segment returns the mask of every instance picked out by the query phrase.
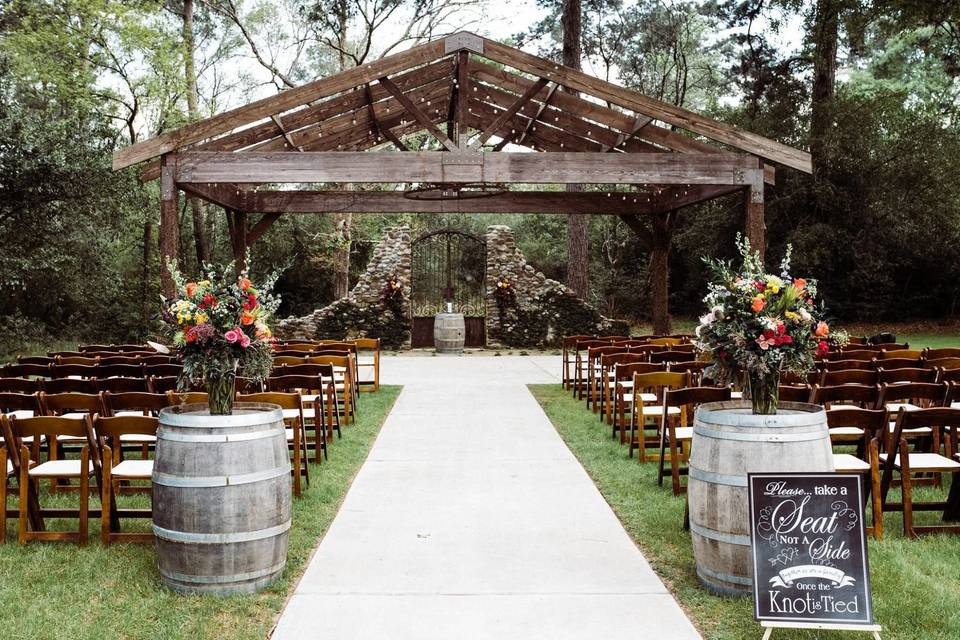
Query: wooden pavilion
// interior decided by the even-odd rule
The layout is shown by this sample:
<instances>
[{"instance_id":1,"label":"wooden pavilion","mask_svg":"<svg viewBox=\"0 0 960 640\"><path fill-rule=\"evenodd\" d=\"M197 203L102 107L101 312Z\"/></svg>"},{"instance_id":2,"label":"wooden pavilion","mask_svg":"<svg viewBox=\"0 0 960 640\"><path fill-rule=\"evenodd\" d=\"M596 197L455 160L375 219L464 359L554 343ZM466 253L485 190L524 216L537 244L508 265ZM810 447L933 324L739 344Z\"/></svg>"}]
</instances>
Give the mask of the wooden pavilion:
<instances>
[{"instance_id":1,"label":"wooden pavilion","mask_svg":"<svg viewBox=\"0 0 960 640\"><path fill-rule=\"evenodd\" d=\"M654 330L662 330L669 324L667 258L677 209L739 191L745 202L745 233L755 248L765 249L764 187L775 182L772 161L810 174L810 154L474 34L460 32L201 120L116 151L113 166L117 170L143 162L142 179L161 181L160 253L177 259L177 216L179 190L225 208L234 252L239 258L284 213L571 213L616 215L649 243L651 253ZM436 151L410 151L403 137L426 130L435 141ZM390 190L352 190L357 183L391 185ZM592 185L579 192L555 191L557 184ZM173 293L169 272L161 270L164 293ZM651 216L649 229L641 217Z\"/></svg>"}]
</instances>

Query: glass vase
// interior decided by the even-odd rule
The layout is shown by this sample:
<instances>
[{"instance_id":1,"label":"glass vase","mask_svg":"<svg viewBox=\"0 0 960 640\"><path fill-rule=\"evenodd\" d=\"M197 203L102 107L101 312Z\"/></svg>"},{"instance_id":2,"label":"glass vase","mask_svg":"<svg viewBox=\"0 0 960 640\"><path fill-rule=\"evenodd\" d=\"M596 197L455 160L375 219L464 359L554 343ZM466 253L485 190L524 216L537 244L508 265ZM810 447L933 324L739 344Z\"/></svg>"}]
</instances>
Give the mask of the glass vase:
<instances>
[{"instance_id":1,"label":"glass vase","mask_svg":"<svg viewBox=\"0 0 960 640\"><path fill-rule=\"evenodd\" d=\"M752 413L756 415L776 415L778 406L780 373L779 371L765 374L748 373L748 388L749 396L752 406Z\"/></svg>"},{"instance_id":2,"label":"glass vase","mask_svg":"<svg viewBox=\"0 0 960 640\"><path fill-rule=\"evenodd\" d=\"M235 386L237 363L233 361L222 369L216 370L209 370L204 380L208 396L209 411L211 415L231 415L235 397Z\"/></svg>"}]
</instances>

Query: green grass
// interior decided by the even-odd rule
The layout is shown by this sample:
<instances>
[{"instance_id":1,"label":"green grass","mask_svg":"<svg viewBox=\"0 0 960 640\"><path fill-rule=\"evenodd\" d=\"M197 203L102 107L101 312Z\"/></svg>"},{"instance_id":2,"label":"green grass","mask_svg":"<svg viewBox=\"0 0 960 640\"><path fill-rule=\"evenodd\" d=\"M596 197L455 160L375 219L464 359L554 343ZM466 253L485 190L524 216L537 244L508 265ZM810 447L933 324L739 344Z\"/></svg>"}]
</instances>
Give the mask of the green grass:
<instances>
[{"instance_id":1,"label":"green grass","mask_svg":"<svg viewBox=\"0 0 960 640\"><path fill-rule=\"evenodd\" d=\"M267 637L290 591L303 571L313 549L329 527L356 472L364 460L401 388L397 386L382 386L379 393L362 395L357 423L343 427L343 438L332 443L329 461L310 467L311 483L301 498L295 498L287 564L282 577L259 595L220 598L212 596L180 596L160 584L153 545L118 543L105 548L98 543L99 520L91 520L91 542L86 548L70 543L16 543L15 522L8 524L8 542L0 546L0 612L0 637L7 639L149 639L261 639ZM76 505L76 494L55 496L56 501ZM54 529L65 523L75 528L75 522L51 524Z\"/></svg>"},{"instance_id":2,"label":"green grass","mask_svg":"<svg viewBox=\"0 0 960 640\"><path fill-rule=\"evenodd\" d=\"M672 496L668 478L662 488L656 484L656 463L641 464L610 438L610 429L558 385L530 385L530 389L564 440L586 469L633 539L706 638L722 640L757 640L762 631L753 619L751 600L716 597L702 588L696 577L689 534L682 529L684 498ZM885 517L885 540L869 542L875 620L885 628L881 636L886 640L944 640L960 638L960 607L956 606L960 591L960 536L928 536L915 541L903 538L901 514L891 513ZM776 640L825 639L860 637L838 632L787 630L777 629L773 636ZM918 492L921 499L928 499L933 491L945 497L945 490L926 488ZM918 514L917 522L935 520L935 514Z\"/></svg>"}]
</instances>

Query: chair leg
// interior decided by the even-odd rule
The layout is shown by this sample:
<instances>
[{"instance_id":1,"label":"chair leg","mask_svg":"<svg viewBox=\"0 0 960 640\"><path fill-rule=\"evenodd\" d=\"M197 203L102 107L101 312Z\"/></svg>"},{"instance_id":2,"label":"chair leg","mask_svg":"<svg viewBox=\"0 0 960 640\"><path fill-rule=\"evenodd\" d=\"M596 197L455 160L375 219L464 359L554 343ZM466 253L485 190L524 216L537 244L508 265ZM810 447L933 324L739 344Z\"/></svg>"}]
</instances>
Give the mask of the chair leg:
<instances>
[{"instance_id":1,"label":"chair leg","mask_svg":"<svg viewBox=\"0 0 960 640\"><path fill-rule=\"evenodd\" d=\"M113 467L111 452L109 447L104 447L102 454L103 463L101 487L101 527L100 536L102 545L106 546L111 543L110 518L110 514L112 510L112 465Z\"/></svg>"},{"instance_id":2,"label":"chair leg","mask_svg":"<svg viewBox=\"0 0 960 640\"><path fill-rule=\"evenodd\" d=\"M86 546L88 542L88 524L89 502L89 485L90 475L87 471L89 464L89 450L86 444L81 451L80 479L79 480L80 489L79 530L78 534L79 538L78 542L80 546Z\"/></svg>"},{"instance_id":3,"label":"chair leg","mask_svg":"<svg viewBox=\"0 0 960 640\"><path fill-rule=\"evenodd\" d=\"M6 532L7 518L6 514L8 501L7 490L8 483L7 468L7 455L5 447L0 447L0 467L4 476L4 480L2 484L2 504L0 504L0 543L5 542L6 536Z\"/></svg>"},{"instance_id":4,"label":"chair leg","mask_svg":"<svg viewBox=\"0 0 960 640\"><path fill-rule=\"evenodd\" d=\"M902 501L904 529L904 535L908 538L913 538L917 537L914 531L913 525L912 506L912 484L910 473L908 457L907 444L905 440L901 440L900 445L900 457L901 479Z\"/></svg>"},{"instance_id":5,"label":"chair leg","mask_svg":"<svg viewBox=\"0 0 960 640\"><path fill-rule=\"evenodd\" d=\"M298 497L302 494L301 478L300 443L300 433L296 422L294 422L292 427L293 431L293 487L294 495Z\"/></svg>"},{"instance_id":6,"label":"chair leg","mask_svg":"<svg viewBox=\"0 0 960 640\"><path fill-rule=\"evenodd\" d=\"M29 503L29 492L30 480L28 471L30 466L30 456L26 447L22 445L20 456L19 495L18 530L18 542L23 545L27 540L27 526Z\"/></svg>"},{"instance_id":7,"label":"chair leg","mask_svg":"<svg viewBox=\"0 0 960 640\"><path fill-rule=\"evenodd\" d=\"M881 491L880 486L879 463L878 445L876 440L871 440L868 447L869 451L869 457L871 466L870 475L872 490L873 528L873 535L876 540L882 540L883 536L883 513Z\"/></svg>"}]
</instances>

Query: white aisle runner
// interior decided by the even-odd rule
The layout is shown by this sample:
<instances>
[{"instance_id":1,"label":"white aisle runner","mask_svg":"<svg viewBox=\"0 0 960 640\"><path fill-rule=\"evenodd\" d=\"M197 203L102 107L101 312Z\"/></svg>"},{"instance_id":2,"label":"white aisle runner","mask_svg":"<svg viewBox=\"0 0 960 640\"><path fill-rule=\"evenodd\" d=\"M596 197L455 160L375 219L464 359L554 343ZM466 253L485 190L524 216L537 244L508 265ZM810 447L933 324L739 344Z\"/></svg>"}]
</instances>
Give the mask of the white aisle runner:
<instances>
[{"instance_id":1,"label":"white aisle runner","mask_svg":"<svg viewBox=\"0 0 960 640\"><path fill-rule=\"evenodd\" d=\"M631 540L605 501L529 393L525 383L558 382L559 358L515 357L384 357L383 382L406 385L337 515L278 622L273 639L396 640L549 639L616 640L630 638L687 639L700 637ZM598 423L597 438L607 434Z\"/></svg>"}]
</instances>

